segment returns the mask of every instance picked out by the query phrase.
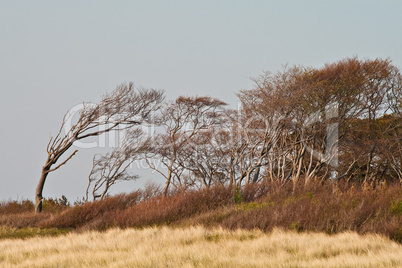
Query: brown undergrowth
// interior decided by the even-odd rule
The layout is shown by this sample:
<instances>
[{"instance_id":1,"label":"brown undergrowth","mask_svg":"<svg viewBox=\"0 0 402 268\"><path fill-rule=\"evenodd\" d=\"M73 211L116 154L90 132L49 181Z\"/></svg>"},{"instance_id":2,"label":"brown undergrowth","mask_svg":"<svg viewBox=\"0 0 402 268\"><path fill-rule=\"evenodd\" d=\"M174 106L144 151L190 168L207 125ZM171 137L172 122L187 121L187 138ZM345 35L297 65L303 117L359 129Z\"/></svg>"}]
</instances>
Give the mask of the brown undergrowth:
<instances>
[{"instance_id":1,"label":"brown undergrowth","mask_svg":"<svg viewBox=\"0 0 402 268\"><path fill-rule=\"evenodd\" d=\"M104 200L70 206L62 203L49 206L43 214L33 214L33 205L27 201L0 203L0 225L12 228L25 228L29 227L71 229L79 231L92 230L103 230L113 227L127 228L168 225L179 226L201 225L208 227L221 227L231 229L258 229L269 232L276 227L301 231L325 232L331 234L350 230L360 233L377 233L385 235L402 244L402 185L397 183L381 187L371 187L341 183L335 184L316 182L307 186L301 185L293 190L291 183L283 186L275 183L261 183L248 185L239 190L217 187L180 193L173 193L164 199L158 191L150 195L146 192L139 190L129 194L123 194L111 197Z\"/></svg>"}]
</instances>

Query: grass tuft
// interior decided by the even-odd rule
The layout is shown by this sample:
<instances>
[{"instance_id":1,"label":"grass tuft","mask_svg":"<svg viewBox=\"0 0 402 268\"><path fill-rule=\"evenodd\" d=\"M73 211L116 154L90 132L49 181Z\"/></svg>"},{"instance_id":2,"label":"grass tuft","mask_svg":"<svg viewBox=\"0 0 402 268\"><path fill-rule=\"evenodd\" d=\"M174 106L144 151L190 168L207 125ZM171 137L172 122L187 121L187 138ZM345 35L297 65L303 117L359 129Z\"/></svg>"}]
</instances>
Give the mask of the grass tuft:
<instances>
[{"instance_id":1,"label":"grass tuft","mask_svg":"<svg viewBox=\"0 0 402 268\"><path fill-rule=\"evenodd\" d=\"M0 239L25 239L40 236L38 237L51 236L57 236L66 234L72 231L71 229L49 228L51 229L31 228L9 228L2 226L4 227L0 227Z\"/></svg>"}]
</instances>

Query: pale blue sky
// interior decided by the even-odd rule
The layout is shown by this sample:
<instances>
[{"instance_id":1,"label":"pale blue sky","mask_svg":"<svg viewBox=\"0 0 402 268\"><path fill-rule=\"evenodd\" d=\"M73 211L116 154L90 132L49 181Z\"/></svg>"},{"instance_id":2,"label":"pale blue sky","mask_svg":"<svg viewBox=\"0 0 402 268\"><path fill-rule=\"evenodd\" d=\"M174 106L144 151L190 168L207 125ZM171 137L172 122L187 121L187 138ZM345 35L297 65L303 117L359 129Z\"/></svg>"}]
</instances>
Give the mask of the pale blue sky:
<instances>
[{"instance_id":1,"label":"pale blue sky","mask_svg":"<svg viewBox=\"0 0 402 268\"><path fill-rule=\"evenodd\" d=\"M375 1L362 0L358 1L145 1L9 1L1 0L0 5L0 85L2 95L0 99L1 128L0 137L0 201L12 198L33 198L35 189L46 154L45 150L50 134L57 130L65 111L83 101L95 101L107 90L112 91L117 84L127 81L134 81L137 85L165 90L168 97L173 98L179 95L210 95L224 100L232 106L236 105L236 91L253 87L249 77L256 77L265 70L276 72L284 64L295 64L319 66L348 57L357 56L361 58L391 58L397 67L402 67L402 1L393 0ZM69 164L50 175L44 190L44 197L65 195L72 201L84 195L88 175L94 150L81 150ZM114 192L134 188L148 180L153 180L153 174L144 174L143 179L116 187Z\"/></svg>"}]
</instances>

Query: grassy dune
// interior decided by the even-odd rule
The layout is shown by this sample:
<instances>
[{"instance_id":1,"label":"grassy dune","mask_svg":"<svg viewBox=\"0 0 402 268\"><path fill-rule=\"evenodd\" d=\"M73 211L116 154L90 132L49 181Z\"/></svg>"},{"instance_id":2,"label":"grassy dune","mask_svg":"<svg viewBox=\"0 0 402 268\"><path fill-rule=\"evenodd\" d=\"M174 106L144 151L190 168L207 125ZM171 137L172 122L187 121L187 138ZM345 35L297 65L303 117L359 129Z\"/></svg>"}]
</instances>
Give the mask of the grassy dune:
<instances>
[{"instance_id":1,"label":"grassy dune","mask_svg":"<svg viewBox=\"0 0 402 268\"><path fill-rule=\"evenodd\" d=\"M254 230L250 231L241 230L231 231L218 228L211 230L200 227L176 228L163 227L157 228L150 227L143 229L112 229L105 232L99 232L93 231L81 233L72 233L55 237L37 237L26 239L12 239L0 240L0 267L181 267L402 267L402 246L382 236L371 234L362 236L352 232L348 232L331 235L320 233L300 233L275 229L269 233Z\"/></svg>"},{"instance_id":2,"label":"grassy dune","mask_svg":"<svg viewBox=\"0 0 402 268\"><path fill-rule=\"evenodd\" d=\"M155 226L186 227L199 225L211 228L221 227L232 230L241 229L259 229L268 233L275 227L299 231L311 231L332 234L348 231L354 231L360 234L375 233L383 235L402 244L402 184L395 184L368 189L356 185L324 184L318 182L306 188L303 184L293 192L292 184L280 185L273 183L263 183L248 185L242 189L239 197L232 189L220 187L189 191L182 193L173 193L166 198L162 197L160 192L151 193L139 190L129 194L122 194L99 201L67 206L62 203L50 203L42 214L34 214L32 201L13 201L0 203L0 237L6 238L31 236L29 228L35 228L42 235L52 235L60 232L97 230L102 231L112 228L145 228ZM2 232L1 227L14 228L14 232Z\"/></svg>"},{"instance_id":3,"label":"grassy dune","mask_svg":"<svg viewBox=\"0 0 402 268\"><path fill-rule=\"evenodd\" d=\"M45 213L33 214L33 204L29 201L12 201L0 203L0 267L201 267L402 267L402 185L397 183L379 187L364 187L357 184L328 184L317 182L306 187L302 185L293 190L292 184L280 185L273 183L248 184L238 194L231 189L220 187L171 194L166 198L162 197L160 191L139 190L129 194L122 194L99 201L70 206L63 200L45 200Z\"/></svg>"}]
</instances>

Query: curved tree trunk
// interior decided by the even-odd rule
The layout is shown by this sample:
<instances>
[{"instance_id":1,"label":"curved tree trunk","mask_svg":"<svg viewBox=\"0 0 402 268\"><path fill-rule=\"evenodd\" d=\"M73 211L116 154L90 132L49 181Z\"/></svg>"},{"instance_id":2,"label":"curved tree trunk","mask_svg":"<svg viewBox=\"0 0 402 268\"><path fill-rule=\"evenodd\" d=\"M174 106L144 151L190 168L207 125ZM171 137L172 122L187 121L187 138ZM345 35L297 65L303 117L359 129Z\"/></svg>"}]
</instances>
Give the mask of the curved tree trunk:
<instances>
[{"instance_id":1,"label":"curved tree trunk","mask_svg":"<svg viewBox=\"0 0 402 268\"><path fill-rule=\"evenodd\" d=\"M48 174L49 168L50 167L43 167L42 169L42 173L38 184L36 189L35 200L35 212L38 213L42 212L42 202L43 198L42 194L44 185Z\"/></svg>"},{"instance_id":2,"label":"curved tree trunk","mask_svg":"<svg viewBox=\"0 0 402 268\"><path fill-rule=\"evenodd\" d=\"M167 197L168 193L168 191L171 181L172 174L171 167L173 165L170 165L168 172L167 178L165 184L165 186L163 192L163 196L166 197Z\"/></svg>"},{"instance_id":3,"label":"curved tree trunk","mask_svg":"<svg viewBox=\"0 0 402 268\"><path fill-rule=\"evenodd\" d=\"M112 93L103 96L101 101L97 104L92 104L84 103L80 111L77 115L79 115L77 122L74 124L68 121L73 117L72 110L66 113L58 133L55 137L51 137L47 146L48 157L42 169L42 173L36 189L35 198L35 212L42 212L42 194L44 185L48 174L56 170L67 163L75 154L78 150L75 151L61 163L52 169L50 168L57 163L59 158L78 140L99 136L110 131L119 131L141 125L141 123L155 121L151 117L160 107L164 99L162 91L135 89L133 83L119 85ZM123 124L124 128L120 129Z\"/></svg>"}]
</instances>

